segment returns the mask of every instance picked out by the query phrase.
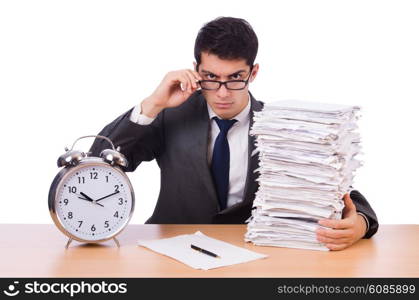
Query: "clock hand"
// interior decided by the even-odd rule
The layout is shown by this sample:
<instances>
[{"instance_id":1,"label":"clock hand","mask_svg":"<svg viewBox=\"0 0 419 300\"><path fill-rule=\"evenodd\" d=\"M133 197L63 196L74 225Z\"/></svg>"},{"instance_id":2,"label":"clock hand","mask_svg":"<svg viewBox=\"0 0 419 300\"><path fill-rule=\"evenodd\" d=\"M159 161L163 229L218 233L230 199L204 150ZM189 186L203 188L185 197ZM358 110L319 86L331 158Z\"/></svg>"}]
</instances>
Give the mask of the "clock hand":
<instances>
[{"instance_id":1,"label":"clock hand","mask_svg":"<svg viewBox=\"0 0 419 300\"><path fill-rule=\"evenodd\" d=\"M86 201L93 202L93 201L82 197L78 197L78 198ZM103 205L99 203L94 203L103 207L105 207Z\"/></svg>"},{"instance_id":2,"label":"clock hand","mask_svg":"<svg viewBox=\"0 0 419 300\"><path fill-rule=\"evenodd\" d=\"M92 202L96 202L95 201L84 193L82 192L79 193L88 200Z\"/></svg>"},{"instance_id":3,"label":"clock hand","mask_svg":"<svg viewBox=\"0 0 419 300\"><path fill-rule=\"evenodd\" d=\"M113 193L103 197L96 200L96 202L100 201L104 199L112 196L119 193L119 191L117 191Z\"/></svg>"},{"instance_id":4,"label":"clock hand","mask_svg":"<svg viewBox=\"0 0 419 300\"><path fill-rule=\"evenodd\" d=\"M84 199L80 197L78 198L92 202L95 204L97 204L103 207L104 207L104 206L98 203L96 203L96 201L91 198L84 193L82 192L80 192L80 196L81 195L86 198Z\"/></svg>"}]
</instances>

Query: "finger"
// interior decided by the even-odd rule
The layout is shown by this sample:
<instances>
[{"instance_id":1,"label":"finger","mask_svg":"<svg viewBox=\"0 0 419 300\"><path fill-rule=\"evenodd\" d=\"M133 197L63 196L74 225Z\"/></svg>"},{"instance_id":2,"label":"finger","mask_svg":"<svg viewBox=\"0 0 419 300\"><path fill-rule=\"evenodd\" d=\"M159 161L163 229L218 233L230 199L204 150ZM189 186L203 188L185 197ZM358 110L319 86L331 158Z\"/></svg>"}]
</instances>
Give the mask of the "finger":
<instances>
[{"instance_id":1,"label":"finger","mask_svg":"<svg viewBox=\"0 0 419 300\"><path fill-rule=\"evenodd\" d=\"M176 71L170 71L165 77L165 81L169 84L171 88L179 86L182 91L184 91L186 87L186 82L184 78L180 72Z\"/></svg>"},{"instance_id":2,"label":"finger","mask_svg":"<svg viewBox=\"0 0 419 300\"><path fill-rule=\"evenodd\" d=\"M191 85L191 88L192 86L194 90L195 89L197 88L197 82L195 81L197 81L195 77L192 73L192 72L188 70L187 69L185 73L188 77Z\"/></svg>"},{"instance_id":3,"label":"finger","mask_svg":"<svg viewBox=\"0 0 419 300\"><path fill-rule=\"evenodd\" d=\"M320 242L324 244L341 244L348 243L349 241L349 239L345 238L340 238L336 239L336 238L323 237L317 236L317 240Z\"/></svg>"},{"instance_id":4,"label":"finger","mask_svg":"<svg viewBox=\"0 0 419 300\"><path fill-rule=\"evenodd\" d=\"M184 79L186 82L186 89L184 91L185 95L188 96L192 94L196 89L193 86L190 78L185 72L183 75Z\"/></svg>"},{"instance_id":5,"label":"finger","mask_svg":"<svg viewBox=\"0 0 419 300\"><path fill-rule=\"evenodd\" d=\"M349 245L345 243L341 244L337 244L329 243L325 245L328 249L335 251L342 250L349 246Z\"/></svg>"},{"instance_id":6,"label":"finger","mask_svg":"<svg viewBox=\"0 0 419 300\"><path fill-rule=\"evenodd\" d=\"M193 76L188 73L190 72L184 72L184 75L188 82L188 93L191 93L195 91L196 89L196 84L195 80Z\"/></svg>"},{"instance_id":7,"label":"finger","mask_svg":"<svg viewBox=\"0 0 419 300\"><path fill-rule=\"evenodd\" d=\"M182 77L179 78L177 82L180 83L180 87L182 92L185 92L187 89L187 84L188 80L182 76Z\"/></svg>"},{"instance_id":8,"label":"finger","mask_svg":"<svg viewBox=\"0 0 419 300\"><path fill-rule=\"evenodd\" d=\"M182 87L183 87L182 91L185 92L189 92L190 88L190 81L187 75L183 74L179 75L181 76Z\"/></svg>"},{"instance_id":9,"label":"finger","mask_svg":"<svg viewBox=\"0 0 419 300\"><path fill-rule=\"evenodd\" d=\"M182 80L183 76L182 76L181 72L177 71L170 71L166 76L167 80L169 81L171 85L175 85L180 83L178 82L182 82Z\"/></svg>"},{"instance_id":10,"label":"finger","mask_svg":"<svg viewBox=\"0 0 419 300\"><path fill-rule=\"evenodd\" d=\"M330 238L347 238L353 235L353 230L349 229L339 229L341 230L326 229L318 228L320 229L316 230L316 234L319 236Z\"/></svg>"},{"instance_id":11,"label":"finger","mask_svg":"<svg viewBox=\"0 0 419 300\"><path fill-rule=\"evenodd\" d=\"M354 221L350 218L346 218L344 219L337 220L335 219L320 219L318 222L320 225L331 228L336 229L341 229L352 228L354 225Z\"/></svg>"},{"instance_id":12,"label":"finger","mask_svg":"<svg viewBox=\"0 0 419 300\"><path fill-rule=\"evenodd\" d=\"M356 208L351 198L350 197L349 193L346 193L344 196L345 211L344 215L355 214L356 212Z\"/></svg>"},{"instance_id":13,"label":"finger","mask_svg":"<svg viewBox=\"0 0 419 300\"><path fill-rule=\"evenodd\" d=\"M199 81L200 79L200 77L198 73L193 71L194 70L191 70L187 69L186 71L191 78L192 81L195 82ZM198 75L198 76L196 75L197 73Z\"/></svg>"},{"instance_id":14,"label":"finger","mask_svg":"<svg viewBox=\"0 0 419 300\"><path fill-rule=\"evenodd\" d=\"M191 72L196 79L196 80L200 81L198 80L203 80L203 79L199 73L193 70L187 70Z\"/></svg>"}]
</instances>

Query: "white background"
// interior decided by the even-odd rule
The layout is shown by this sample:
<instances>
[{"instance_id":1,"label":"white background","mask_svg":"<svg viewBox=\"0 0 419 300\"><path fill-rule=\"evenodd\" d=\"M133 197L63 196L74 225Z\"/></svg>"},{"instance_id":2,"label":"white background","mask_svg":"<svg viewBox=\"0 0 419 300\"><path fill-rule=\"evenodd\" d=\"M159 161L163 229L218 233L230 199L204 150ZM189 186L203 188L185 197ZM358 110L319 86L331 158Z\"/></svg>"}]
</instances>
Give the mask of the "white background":
<instances>
[{"instance_id":1,"label":"white background","mask_svg":"<svg viewBox=\"0 0 419 300\"><path fill-rule=\"evenodd\" d=\"M419 6L417 1L207 1L15 1L0 1L0 104L1 169L0 223L52 223L47 206L47 197L50 184L57 172L56 160L78 136L98 133L105 125L149 95L167 71L192 67L194 41L199 28L206 22L220 16L244 17L251 23L259 38L259 52L256 62L260 63L260 72L250 89L257 99L267 102L284 99L297 99L362 105L364 118L360 124L363 141L365 165L357 173L355 185L367 198L375 210L381 223L418 223L419 198L417 193L419 158L418 127L419 75ZM156 163L143 163L130 177L135 189L137 201L132 223L143 223L151 214L159 192L159 170ZM79 144L79 149L87 151L91 140Z\"/></svg>"}]
</instances>

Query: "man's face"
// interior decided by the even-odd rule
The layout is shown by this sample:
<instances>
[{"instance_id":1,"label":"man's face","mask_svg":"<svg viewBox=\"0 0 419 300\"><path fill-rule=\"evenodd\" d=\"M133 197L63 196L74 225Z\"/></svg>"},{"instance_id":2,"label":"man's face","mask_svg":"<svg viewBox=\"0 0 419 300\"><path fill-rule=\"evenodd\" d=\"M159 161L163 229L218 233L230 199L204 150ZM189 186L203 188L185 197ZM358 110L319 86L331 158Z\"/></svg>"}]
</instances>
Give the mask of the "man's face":
<instances>
[{"instance_id":1,"label":"man's face","mask_svg":"<svg viewBox=\"0 0 419 300\"><path fill-rule=\"evenodd\" d=\"M201 52L201 62L198 71L203 80L215 80L219 81L240 80L246 80L250 77L249 82L252 82L256 76L258 69L258 64L254 65L251 75L250 73L251 68L244 59L234 60L225 60L221 59L215 55L205 52ZM234 117L244 109L248 103L249 98L248 93L248 85L242 90L228 90L225 85L223 85L217 90L201 90L207 102L216 114L223 119L230 119Z\"/></svg>"}]
</instances>

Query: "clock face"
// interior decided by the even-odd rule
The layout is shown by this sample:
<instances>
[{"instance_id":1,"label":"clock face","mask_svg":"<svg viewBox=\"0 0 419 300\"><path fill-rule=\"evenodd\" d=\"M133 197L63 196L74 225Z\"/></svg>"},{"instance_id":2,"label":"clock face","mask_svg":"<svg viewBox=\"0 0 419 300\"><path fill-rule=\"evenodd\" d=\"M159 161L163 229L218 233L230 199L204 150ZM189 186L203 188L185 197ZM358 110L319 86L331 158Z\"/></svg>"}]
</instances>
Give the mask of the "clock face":
<instances>
[{"instance_id":1,"label":"clock face","mask_svg":"<svg viewBox=\"0 0 419 300\"><path fill-rule=\"evenodd\" d=\"M56 215L62 227L75 238L84 241L96 241L108 239L122 230L128 222L130 218L133 206L133 198L131 185L125 174L121 171L115 169L105 163L81 163L81 164L69 170L62 179L56 189L54 204Z\"/></svg>"}]
</instances>

